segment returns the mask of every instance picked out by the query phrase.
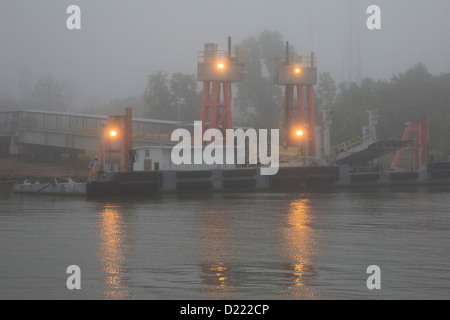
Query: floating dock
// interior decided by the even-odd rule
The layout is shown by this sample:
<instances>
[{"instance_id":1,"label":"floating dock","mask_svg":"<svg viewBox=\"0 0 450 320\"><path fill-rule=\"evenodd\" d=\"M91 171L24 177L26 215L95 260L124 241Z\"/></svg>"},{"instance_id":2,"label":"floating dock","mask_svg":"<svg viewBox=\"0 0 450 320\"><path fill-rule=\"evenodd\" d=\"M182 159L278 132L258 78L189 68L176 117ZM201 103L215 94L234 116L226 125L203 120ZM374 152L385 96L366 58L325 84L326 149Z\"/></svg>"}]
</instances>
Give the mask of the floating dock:
<instances>
[{"instance_id":1,"label":"floating dock","mask_svg":"<svg viewBox=\"0 0 450 320\"><path fill-rule=\"evenodd\" d=\"M309 192L313 191L346 188L381 187L393 187L400 186L404 187L419 186L450 185L450 162L436 162L427 164L417 171L367 172L351 172L347 165L280 167L278 173L272 176L265 176L260 174L260 168L224 169L201 170L195 171L176 171L172 170L164 171L118 172L107 173L103 181L95 181L83 183L78 183L71 181L64 183L55 182L44 184L26 182L22 184L15 184L12 189L18 193L41 194L80 195L91 197L97 197L121 195L125 196L134 195L148 195L170 193L203 192L270 191L279 190L300 191L304 190Z\"/></svg>"}]
</instances>

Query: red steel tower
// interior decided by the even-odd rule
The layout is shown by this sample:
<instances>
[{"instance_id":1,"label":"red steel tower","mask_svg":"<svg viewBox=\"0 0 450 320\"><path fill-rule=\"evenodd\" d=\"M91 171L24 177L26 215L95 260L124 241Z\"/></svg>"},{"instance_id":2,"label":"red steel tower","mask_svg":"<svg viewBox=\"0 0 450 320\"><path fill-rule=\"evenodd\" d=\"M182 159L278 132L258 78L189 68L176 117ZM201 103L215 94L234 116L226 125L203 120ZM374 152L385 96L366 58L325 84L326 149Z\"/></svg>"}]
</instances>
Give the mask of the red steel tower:
<instances>
[{"instance_id":1,"label":"red steel tower","mask_svg":"<svg viewBox=\"0 0 450 320\"><path fill-rule=\"evenodd\" d=\"M102 127L99 146L95 162L93 162L91 168L89 176L89 180L95 179L99 171L104 172L108 169L106 167L107 157L111 158L111 154L120 154L120 159L118 165L119 172L127 172L131 171L132 164L130 160L130 151L132 147L132 108L126 108L125 115L113 115L109 116L107 121ZM109 163L110 167L109 171L112 171L112 163Z\"/></svg>"},{"instance_id":2,"label":"red steel tower","mask_svg":"<svg viewBox=\"0 0 450 320\"><path fill-rule=\"evenodd\" d=\"M287 41L286 46L286 55L277 59L275 84L285 86L285 106L283 111L282 128L283 146L301 146L301 149L307 151L309 156L316 157L315 119L314 98L314 91L313 86L317 84L317 68L314 53L309 57L304 57L289 53L289 44Z\"/></svg>"},{"instance_id":3,"label":"red steel tower","mask_svg":"<svg viewBox=\"0 0 450 320\"><path fill-rule=\"evenodd\" d=\"M242 81L243 75L244 65L236 51L233 55L231 48L231 38L228 38L228 51L217 51L217 44L209 43L205 44L204 51L200 52L198 56L197 81L203 81L202 106L201 112L202 130L202 134L208 129L214 128L222 130L225 134L225 129L233 129L231 105L232 101L231 87L231 83Z\"/></svg>"},{"instance_id":4,"label":"red steel tower","mask_svg":"<svg viewBox=\"0 0 450 320\"><path fill-rule=\"evenodd\" d=\"M406 152L413 151L413 157L408 169L413 170L419 170L428 160L429 129L429 118L426 114L421 121L406 122L406 128L404 132L401 141L411 141L411 145L398 150L396 153L390 169L395 171L398 167L399 163L402 156L403 152L408 151Z\"/></svg>"}]
</instances>

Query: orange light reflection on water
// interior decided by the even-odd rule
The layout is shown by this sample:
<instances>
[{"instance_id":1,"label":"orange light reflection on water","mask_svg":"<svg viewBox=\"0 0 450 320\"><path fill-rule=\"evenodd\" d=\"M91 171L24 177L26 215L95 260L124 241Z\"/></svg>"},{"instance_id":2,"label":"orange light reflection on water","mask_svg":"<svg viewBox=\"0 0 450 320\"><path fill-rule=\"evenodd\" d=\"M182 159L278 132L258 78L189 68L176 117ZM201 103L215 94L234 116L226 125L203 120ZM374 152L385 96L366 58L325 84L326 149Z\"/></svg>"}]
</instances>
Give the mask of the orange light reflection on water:
<instances>
[{"instance_id":1,"label":"orange light reflection on water","mask_svg":"<svg viewBox=\"0 0 450 320\"><path fill-rule=\"evenodd\" d=\"M98 254L98 258L106 275L104 281L106 288L102 294L108 299L122 299L131 298L127 285L124 280L123 274L127 259L127 251L128 247L126 242L125 225L122 214L117 206L106 205L100 214L99 226L99 236L100 240Z\"/></svg>"},{"instance_id":2,"label":"orange light reflection on water","mask_svg":"<svg viewBox=\"0 0 450 320\"><path fill-rule=\"evenodd\" d=\"M285 223L282 229L283 243L283 251L284 255L289 261L286 267L291 273L291 284L287 288L285 295L308 298L308 299L315 298L319 296L315 289L308 285L308 280L315 276L315 272L313 263L313 259L317 253L317 236L314 229L311 226L313 219L310 203L308 199L299 199L292 202L289 206Z\"/></svg>"}]
</instances>

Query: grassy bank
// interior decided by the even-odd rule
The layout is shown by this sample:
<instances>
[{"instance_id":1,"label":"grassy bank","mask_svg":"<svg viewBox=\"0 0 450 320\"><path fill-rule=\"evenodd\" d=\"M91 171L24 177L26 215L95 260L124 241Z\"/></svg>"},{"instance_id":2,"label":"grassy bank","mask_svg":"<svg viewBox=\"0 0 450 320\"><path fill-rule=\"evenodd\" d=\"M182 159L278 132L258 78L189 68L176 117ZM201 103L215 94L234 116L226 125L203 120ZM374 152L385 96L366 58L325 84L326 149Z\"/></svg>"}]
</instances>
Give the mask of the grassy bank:
<instances>
[{"instance_id":1,"label":"grassy bank","mask_svg":"<svg viewBox=\"0 0 450 320\"><path fill-rule=\"evenodd\" d=\"M69 177L78 182L86 182L89 172L88 166L92 158L92 155L80 155L78 159L64 159L49 161L32 161L18 160L14 158L0 158L0 182L22 182L26 179L28 179L32 182L37 181L43 182L50 181L55 178L61 182L65 182Z\"/></svg>"}]
</instances>

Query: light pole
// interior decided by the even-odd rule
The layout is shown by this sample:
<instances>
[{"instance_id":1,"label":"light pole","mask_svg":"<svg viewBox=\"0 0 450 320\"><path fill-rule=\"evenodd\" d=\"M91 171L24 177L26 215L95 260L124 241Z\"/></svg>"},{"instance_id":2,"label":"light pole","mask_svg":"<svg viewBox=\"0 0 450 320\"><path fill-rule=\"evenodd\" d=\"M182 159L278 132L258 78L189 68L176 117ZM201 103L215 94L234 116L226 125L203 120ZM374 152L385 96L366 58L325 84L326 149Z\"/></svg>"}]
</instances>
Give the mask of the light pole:
<instances>
[{"instance_id":1,"label":"light pole","mask_svg":"<svg viewBox=\"0 0 450 320\"><path fill-rule=\"evenodd\" d=\"M301 158L302 144L302 138L304 134L304 131L302 129L298 129L296 132L296 134L299 139L299 162Z\"/></svg>"},{"instance_id":2,"label":"light pole","mask_svg":"<svg viewBox=\"0 0 450 320\"><path fill-rule=\"evenodd\" d=\"M411 160L411 139L410 134L409 127L411 123L409 122L408 122L404 125L406 125L407 133L408 145L407 143L408 153L408 171L412 171Z\"/></svg>"},{"instance_id":3,"label":"light pole","mask_svg":"<svg viewBox=\"0 0 450 320\"><path fill-rule=\"evenodd\" d=\"M305 165L309 165L309 150L307 133L308 129L308 125L306 123L304 129L298 129L296 132L297 137L300 138L299 145L299 153L301 153L302 145L302 138L304 137L306 153L306 156Z\"/></svg>"},{"instance_id":4,"label":"light pole","mask_svg":"<svg viewBox=\"0 0 450 320\"><path fill-rule=\"evenodd\" d=\"M102 132L103 138L102 137L103 142L102 149L102 169L104 173L106 170L106 166L105 151L107 142L106 141L106 135L105 128L106 124L105 123L101 123Z\"/></svg>"},{"instance_id":5,"label":"light pole","mask_svg":"<svg viewBox=\"0 0 450 320\"><path fill-rule=\"evenodd\" d=\"M307 123L305 123L305 136L306 152L306 166L310 165L309 164L309 148L308 133L309 127Z\"/></svg>"}]
</instances>

